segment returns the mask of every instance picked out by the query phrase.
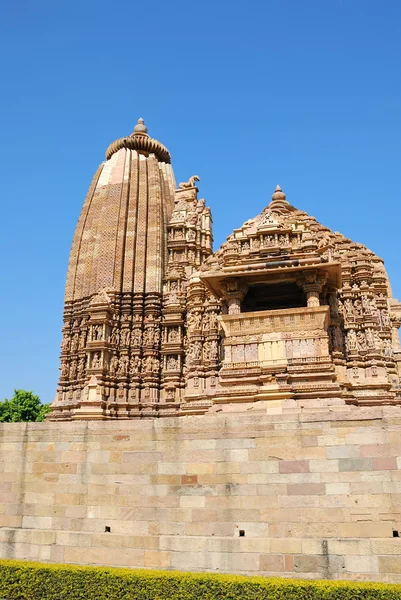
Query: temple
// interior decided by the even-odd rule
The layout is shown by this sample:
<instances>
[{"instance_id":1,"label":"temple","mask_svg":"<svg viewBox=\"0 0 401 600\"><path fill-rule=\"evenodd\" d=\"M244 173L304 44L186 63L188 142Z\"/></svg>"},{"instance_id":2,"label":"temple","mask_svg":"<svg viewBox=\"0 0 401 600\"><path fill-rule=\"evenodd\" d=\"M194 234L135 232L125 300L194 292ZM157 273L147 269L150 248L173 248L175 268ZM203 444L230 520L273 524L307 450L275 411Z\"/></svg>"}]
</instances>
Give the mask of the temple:
<instances>
[{"instance_id":1,"label":"temple","mask_svg":"<svg viewBox=\"0 0 401 600\"><path fill-rule=\"evenodd\" d=\"M210 210L198 196L197 175L176 186L168 149L150 137L141 118L131 135L113 142L93 179L79 219L72 246L66 284L60 380L49 420L131 419L196 414L228 410L245 411L254 403L260 411L270 407L303 408L307 403L368 405L401 404L400 376L401 352L398 331L401 321L401 305L393 297L382 259L364 246L326 228L306 213L292 206L278 185L264 210L234 231L216 252L212 252L212 222Z\"/></svg>"}]
</instances>

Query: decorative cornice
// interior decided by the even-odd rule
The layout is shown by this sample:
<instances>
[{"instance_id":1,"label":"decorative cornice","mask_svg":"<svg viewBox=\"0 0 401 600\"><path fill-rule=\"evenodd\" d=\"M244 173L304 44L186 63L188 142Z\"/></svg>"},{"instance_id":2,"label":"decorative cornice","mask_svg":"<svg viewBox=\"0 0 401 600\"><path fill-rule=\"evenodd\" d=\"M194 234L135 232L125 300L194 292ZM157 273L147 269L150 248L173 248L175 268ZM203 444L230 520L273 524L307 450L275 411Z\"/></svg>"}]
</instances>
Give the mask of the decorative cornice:
<instances>
[{"instance_id":1,"label":"decorative cornice","mask_svg":"<svg viewBox=\"0 0 401 600\"><path fill-rule=\"evenodd\" d=\"M109 160L115 152L123 148L134 150L145 155L154 154L160 162L169 163L171 162L171 157L167 148L158 141L150 137L147 133L147 129L144 124L143 119L139 119L134 131L130 136L116 140L106 149L106 159Z\"/></svg>"}]
</instances>

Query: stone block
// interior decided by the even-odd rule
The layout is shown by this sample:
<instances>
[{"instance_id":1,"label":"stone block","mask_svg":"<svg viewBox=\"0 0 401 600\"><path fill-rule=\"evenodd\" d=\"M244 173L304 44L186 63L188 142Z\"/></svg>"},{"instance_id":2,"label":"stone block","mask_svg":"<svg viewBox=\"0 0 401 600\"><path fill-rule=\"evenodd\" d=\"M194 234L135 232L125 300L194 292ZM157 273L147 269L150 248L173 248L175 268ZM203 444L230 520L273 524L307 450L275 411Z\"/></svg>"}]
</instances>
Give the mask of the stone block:
<instances>
[{"instance_id":1,"label":"stone block","mask_svg":"<svg viewBox=\"0 0 401 600\"><path fill-rule=\"evenodd\" d=\"M216 472L216 464L214 463L188 463L187 466L187 474L191 475L212 474Z\"/></svg>"},{"instance_id":2,"label":"stone block","mask_svg":"<svg viewBox=\"0 0 401 600\"><path fill-rule=\"evenodd\" d=\"M229 460L233 462L244 462L248 461L248 449L244 448L236 448L229 450Z\"/></svg>"},{"instance_id":3,"label":"stone block","mask_svg":"<svg viewBox=\"0 0 401 600\"><path fill-rule=\"evenodd\" d=\"M47 545L56 544L56 532L45 530L35 529L30 532L30 541L32 544Z\"/></svg>"},{"instance_id":4,"label":"stone block","mask_svg":"<svg viewBox=\"0 0 401 600\"><path fill-rule=\"evenodd\" d=\"M279 461L279 472L287 474L290 473L307 473L310 471L309 466L309 461L305 460L301 460L287 461L281 460L283 461Z\"/></svg>"},{"instance_id":5,"label":"stone block","mask_svg":"<svg viewBox=\"0 0 401 600\"><path fill-rule=\"evenodd\" d=\"M326 494L330 495L334 494L335 495L339 495L344 494L346 495L350 493L350 484L348 483L326 483Z\"/></svg>"},{"instance_id":6,"label":"stone block","mask_svg":"<svg viewBox=\"0 0 401 600\"><path fill-rule=\"evenodd\" d=\"M310 460L310 472L324 473L339 472L339 465L338 460L332 459L328 460Z\"/></svg>"},{"instance_id":7,"label":"stone block","mask_svg":"<svg viewBox=\"0 0 401 600\"><path fill-rule=\"evenodd\" d=\"M109 548L79 547L67 546L64 550L64 560L68 563L78 563L100 565L139 567L144 566L144 550L126 549L119 549L115 548L111 552Z\"/></svg>"},{"instance_id":8,"label":"stone block","mask_svg":"<svg viewBox=\"0 0 401 600\"><path fill-rule=\"evenodd\" d=\"M285 568L285 558L283 554L261 554L260 559L260 570L267 573L271 572L276 573L284 572Z\"/></svg>"},{"instance_id":9,"label":"stone block","mask_svg":"<svg viewBox=\"0 0 401 600\"><path fill-rule=\"evenodd\" d=\"M371 541L372 554L377 555L396 555L401 554L401 538L391 538L389 539L375 539Z\"/></svg>"},{"instance_id":10,"label":"stone block","mask_svg":"<svg viewBox=\"0 0 401 600\"><path fill-rule=\"evenodd\" d=\"M311 507L318 508L319 506L319 496L315 495L313 496L307 495L303 495L285 496L278 496L278 503L279 507L288 508L302 508L300 507L311 508Z\"/></svg>"},{"instance_id":11,"label":"stone block","mask_svg":"<svg viewBox=\"0 0 401 600\"><path fill-rule=\"evenodd\" d=\"M349 458L358 458L361 456L360 449L361 447L358 445L341 445L339 446L330 446L326 447L326 455L328 459Z\"/></svg>"},{"instance_id":12,"label":"stone block","mask_svg":"<svg viewBox=\"0 0 401 600\"><path fill-rule=\"evenodd\" d=\"M347 572L352 573L378 573L379 571L378 558L375 556L354 556L345 556L345 567Z\"/></svg>"},{"instance_id":13,"label":"stone block","mask_svg":"<svg viewBox=\"0 0 401 600\"><path fill-rule=\"evenodd\" d=\"M380 573L388 573L393 574L391 573L401 574L401 556L379 556L378 559L379 569Z\"/></svg>"},{"instance_id":14,"label":"stone block","mask_svg":"<svg viewBox=\"0 0 401 600\"><path fill-rule=\"evenodd\" d=\"M375 457L373 458L372 459L372 464L373 470L397 470L397 461L396 457Z\"/></svg>"},{"instance_id":15,"label":"stone block","mask_svg":"<svg viewBox=\"0 0 401 600\"><path fill-rule=\"evenodd\" d=\"M170 552L160 551L152 551L146 550L144 554L144 567L165 568L170 568Z\"/></svg>"},{"instance_id":16,"label":"stone block","mask_svg":"<svg viewBox=\"0 0 401 600\"><path fill-rule=\"evenodd\" d=\"M301 546L303 555L318 555L325 554L324 543L323 545L323 540L309 539L302 539ZM323 536L324 534L323 530L322 532Z\"/></svg>"},{"instance_id":17,"label":"stone block","mask_svg":"<svg viewBox=\"0 0 401 600\"><path fill-rule=\"evenodd\" d=\"M186 463L179 463L159 462L158 465L158 474L177 475L186 475Z\"/></svg>"},{"instance_id":18,"label":"stone block","mask_svg":"<svg viewBox=\"0 0 401 600\"><path fill-rule=\"evenodd\" d=\"M371 541L368 539L329 539L327 549L329 555L357 555L362 556L367 555L371 555L372 553Z\"/></svg>"},{"instance_id":19,"label":"stone block","mask_svg":"<svg viewBox=\"0 0 401 600\"><path fill-rule=\"evenodd\" d=\"M271 538L271 552L277 554L298 554L302 552L302 540L293 538Z\"/></svg>"},{"instance_id":20,"label":"stone block","mask_svg":"<svg viewBox=\"0 0 401 600\"><path fill-rule=\"evenodd\" d=\"M365 522L339 523L339 536L345 538L349 537L354 538L371 538L392 537L392 526L390 522L373 522L363 521Z\"/></svg>"},{"instance_id":21,"label":"stone block","mask_svg":"<svg viewBox=\"0 0 401 600\"><path fill-rule=\"evenodd\" d=\"M360 455L362 458L379 457L383 457L385 458L391 455L390 446L389 444L362 444L360 447Z\"/></svg>"},{"instance_id":22,"label":"stone block","mask_svg":"<svg viewBox=\"0 0 401 600\"><path fill-rule=\"evenodd\" d=\"M325 494L325 484L321 483L300 483L298 484L289 484L287 488L289 495L308 495L308 496Z\"/></svg>"},{"instance_id":23,"label":"stone block","mask_svg":"<svg viewBox=\"0 0 401 600\"><path fill-rule=\"evenodd\" d=\"M188 485L194 485L198 483L198 479L197 475L182 475L181 478L181 484Z\"/></svg>"},{"instance_id":24,"label":"stone block","mask_svg":"<svg viewBox=\"0 0 401 600\"><path fill-rule=\"evenodd\" d=\"M180 499L180 507L185 508L204 508L205 506L205 496L197 496L193 495L191 496L181 496Z\"/></svg>"},{"instance_id":25,"label":"stone block","mask_svg":"<svg viewBox=\"0 0 401 600\"><path fill-rule=\"evenodd\" d=\"M255 553L244 553L240 552L232 555L232 568L234 572L255 572L260 570L260 555Z\"/></svg>"},{"instance_id":26,"label":"stone block","mask_svg":"<svg viewBox=\"0 0 401 600\"><path fill-rule=\"evenodd\" d=\"M48 516L47 517L43 516L42 517L32 516L24 516L22 519L22 527L32 529L52 529L52 517Z\"/></svg>"},{"instance_id":27,"label":"stone block","mask_svg":"<svg viewBox=\"0 0 401 600\"><path fill-rule=\"evenodd\" d=\"M359 459L347 458L339 458L339 472L354 471L372 471L372 459L368 458Z\"/></svg>"},{"instance_id":28,"label":"stone block","mask_svg":"<svg viewBox=\"0 0 401 600\"><path fill-rule=\"evenodd\" d=\"M370 427L367 431L355 432L346 434L345 438L346 444L355 445L362 445L366 444L367 439L370 444L384 444L388 442L388 434L384 431L376 428Z\"/></svg>"}]
</instances>

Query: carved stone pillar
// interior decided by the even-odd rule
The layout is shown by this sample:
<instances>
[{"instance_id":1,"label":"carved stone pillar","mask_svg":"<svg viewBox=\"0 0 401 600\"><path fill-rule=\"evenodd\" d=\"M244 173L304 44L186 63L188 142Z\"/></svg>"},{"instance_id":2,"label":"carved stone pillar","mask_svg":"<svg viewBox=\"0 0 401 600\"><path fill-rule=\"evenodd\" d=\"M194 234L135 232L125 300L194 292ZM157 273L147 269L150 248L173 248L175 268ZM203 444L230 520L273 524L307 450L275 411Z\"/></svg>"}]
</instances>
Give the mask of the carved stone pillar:
<instances>
[{"instance_id":1,"label":"carved stone pillar","mask_svg":"<svg viewBox=\"0 0 401 600\"><path fill-rule=\"evenodd\" d=\"M221 287L223 294L223 298L227 306L227 311L229 315L240 314L241 310L241 303L244 298L246 293L248 290L248 285L240 280L234 278L230 278L221 282Z\"/></svg>"},{"instance_id":2,"label":"carved stone pillar","mask_svg":"<svg viewBox=\"0 0 401 600\"><path fill-rule=\"evenodd\" d=\"M308 283L303 286L304 290L306 294L307 302L307 306L311 308L320 306L319 293L320 295L321 285L317 283Z\"/></svg>"},{"instance_id":3,"label":"carved stone pillar","mask_svg":"<svg viewBox=\"0 0 401 600\"><path fill-rule=\"evenodd\" d=\"M306 295L307 303L308 308L320 307L320 301L319 296L322 290L323 286L326 282L326 278L318 276L315 270L304 274L304 276L297 281L297 285L302 288Z\"/></svg>"}]
</instances>

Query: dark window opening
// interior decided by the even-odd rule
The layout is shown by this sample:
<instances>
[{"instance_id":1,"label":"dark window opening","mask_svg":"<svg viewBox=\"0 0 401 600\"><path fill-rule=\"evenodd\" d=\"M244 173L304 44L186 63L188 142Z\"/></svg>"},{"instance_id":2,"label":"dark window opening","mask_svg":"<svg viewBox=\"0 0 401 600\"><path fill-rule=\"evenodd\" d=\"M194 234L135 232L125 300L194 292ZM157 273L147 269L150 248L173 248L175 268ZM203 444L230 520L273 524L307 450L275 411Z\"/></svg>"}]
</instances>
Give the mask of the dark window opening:
<instances>
[{"instance_id":1,"label":"dark window opening","mask_svg":"<svg viewBox=\"0 0 401 600\"><path fill-rule=\"evenodd\" d=\"M306 307L306 300L301 288L294 283L258 284L250 287L242 303L241 312L247 312Z\"/></svg>"},{"instance_id":2,"label":"dark window opening","mask_svg":"<svg viewBox=\"0 0 401 600\"><path fill-rule=\"evenodd\" d=\"M239 530L239 536L241 537L245 537L245 530Z\"/></svg>"},{"instance_id":3,"label":"dark window opening","mask_svg":"<svg viewBox=\"0 0 401 600\"><path fill-rule=\"evenodd\" d=\"M399 535L399 531L397 530L393 530L393 537L397 537L398 539Z\"/></svg>"},{"instance_id":4,"label":"dark window opening","mask_svg":"<svg viewBox=\"0 0 401 600\"><path fill-rule=\"evenodd\" d=\"M105 526L105 532L111 532L111 527L109 526Z\"/></svg>"}]
</instances>

